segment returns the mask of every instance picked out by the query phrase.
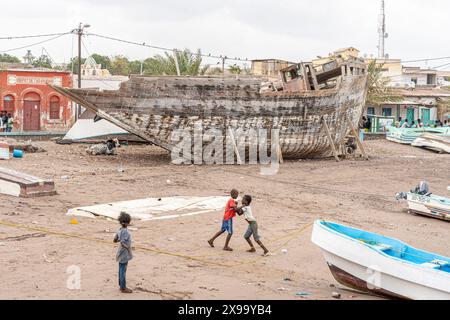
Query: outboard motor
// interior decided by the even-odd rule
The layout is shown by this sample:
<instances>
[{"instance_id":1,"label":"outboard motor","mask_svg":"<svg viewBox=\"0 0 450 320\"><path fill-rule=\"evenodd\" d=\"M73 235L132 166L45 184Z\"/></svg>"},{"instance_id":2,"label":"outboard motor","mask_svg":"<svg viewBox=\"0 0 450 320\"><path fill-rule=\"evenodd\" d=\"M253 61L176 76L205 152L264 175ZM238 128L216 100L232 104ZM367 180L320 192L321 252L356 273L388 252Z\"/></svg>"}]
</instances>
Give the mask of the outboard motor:
<instances>
[{"instance_id":1,"label":"outboard motor","mask_svg":"<svg viewBox=\"0 0 450 320\"><path fill-rule=\"evenodd\" d=\"M429 195L429 184L425 181L421 181L419 185L413 190L411 190L411 192L419 195Z\"/></svg>"}]
</instances>

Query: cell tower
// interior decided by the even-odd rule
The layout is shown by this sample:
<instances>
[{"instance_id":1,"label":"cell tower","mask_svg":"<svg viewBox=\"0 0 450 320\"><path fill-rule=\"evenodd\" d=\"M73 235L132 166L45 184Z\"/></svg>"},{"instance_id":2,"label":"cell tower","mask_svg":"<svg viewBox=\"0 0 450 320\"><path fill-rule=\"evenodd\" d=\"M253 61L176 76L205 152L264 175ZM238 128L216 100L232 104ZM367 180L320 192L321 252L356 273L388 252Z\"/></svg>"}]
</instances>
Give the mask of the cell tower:
<instances>
[{"instance_id":1,"label":"cell tower","mask_svg":"<svg viewBox=\"0 0 450 320\"><path fill-rule=\"evenodd\" d=\"M378 29L379 35L378 54L378 58L380 59L384 59L388 57L388 56L385 52L385 39L388 38L388 33L386 33L385 6L385 1L383 0L381 2L381 9L379 17L379 25Z\"/></svg>"}]
</instances>

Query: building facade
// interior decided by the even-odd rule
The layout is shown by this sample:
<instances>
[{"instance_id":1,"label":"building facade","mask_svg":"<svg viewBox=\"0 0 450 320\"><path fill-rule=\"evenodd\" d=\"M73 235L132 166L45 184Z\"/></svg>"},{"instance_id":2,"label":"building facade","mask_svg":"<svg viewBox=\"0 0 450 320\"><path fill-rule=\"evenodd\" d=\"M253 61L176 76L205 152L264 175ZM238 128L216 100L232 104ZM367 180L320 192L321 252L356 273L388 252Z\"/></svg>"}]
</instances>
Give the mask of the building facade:
<instances>
[{"instance_id":1,"label":"building facade","mask_svg":"<svg viewBox=\"0 0 450 320\"><path fill-rule=\"evenodd\" d=\"M446 118L445 114L439 114L438 106L441 99L450 99L450 91L440 88L444 82L444 75L435 70L429 69L422 69L418 67L411 67L403 66L400 59L376 59L376 63L382 65L382 76L389 81L387 86L393 89L392 93L399 98L394 102L387 102L380 105L366 105L365 114L369 116L398 119L400 117L403 119L408 119L409 122L421 120L426 125L433 125L438 119L442 121ZM365 62L370 63L374 59L369 59Z\"/></svg>"},{"instance_id":2,"label":"building facade","mask_svg":"<svg viewBox=\"0 0 450 320\"><path fill-rule=\"evenodd\" d=\"M272 77L279 77L279 71L288 67L295 64L295 63L287 61L274 59L266 59L262 60L252 60L251 69L251 75L258 75Z\"/></svg>"},{"instance_id":3,"label":"building facade","mask_svg":"<svg viewBox=\"0 0 450 320\"><path fill-rule=\"evenodd\" d=\"M92 56L89 56L86 60L84 64L81 65L81 71L82 77L86 76L87 77L106 76L110 76L110 72L106 69L102 69L102 68L101 64L98 64Z\"/></svg>"},{"instance_id":4,"label":"building facade","mask_svg":"<svg viewBox=\"0 0 450 320\"><path fill-rule=\"evenodd\" d=\"M431 89L427 89L400 89L394 92L400 99L399 101L387 102L377 106L371 105L366 105L364 113L370 116L399 118L408 119L409 123L410 123L419 119L426 125L433 125L438 119L443 121L449 117L446 113L439 114L438 105L441 99L450 99L450 91L437 88Z\"/></svg>"},{"instance_id":5,"label":"building facade","mask_svg":"<svg viewBox=\"0 0 450 320\"><path fill-rule=\"evenodd\" d=\"M72 88L72 80L70 72L57 71L48 69L6 69L0 71L0 84L1 110L5 110L13 115L14 119L14 131L62 131L70 127L72 118L71 105L69 100L53 90L48 84L68 88Z\"/></svg>"}]
</instances>

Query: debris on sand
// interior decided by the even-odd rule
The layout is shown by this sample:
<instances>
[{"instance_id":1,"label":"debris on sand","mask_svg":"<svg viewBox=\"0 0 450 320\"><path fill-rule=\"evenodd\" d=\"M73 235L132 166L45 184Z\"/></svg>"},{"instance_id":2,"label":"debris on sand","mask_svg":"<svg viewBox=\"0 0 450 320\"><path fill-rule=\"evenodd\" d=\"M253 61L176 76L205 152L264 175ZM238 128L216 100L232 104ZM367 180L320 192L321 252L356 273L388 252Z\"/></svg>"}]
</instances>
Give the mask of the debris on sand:
<instances>
[{"instance_id":1,"label":"debris on sand","mask_svg":"<svg viewBox=\"0 0 450 320\"><path fill-rule=\"evenodd\" d=\"M341 294L336 292L332 292L332 297L336 299L340 299L341 298Z\"/></svg>"},{"instance_id":2,"label":"debris on sand","mask_svg":"<svg viewBox=\"0 0 450 320\"><path fill-rule=\"evenodd\" d=\"M26 141L17 141L14 139L7 138L5 139L2 138L2 140L8 143L10 152L13 152L14 150L18 150L29 153L39 153L46 152L46 150L39 145L31 141L32 140Z\"/></svg>"},{"instance_id":3,"label":"debris on sand","mask_svg":"<svg viewBox=\"0 0 450 320\"><path fill-rule=\"evenodd\" d=\"M50 196L56 194L55 185L53 181L40 178L6 168L0 167L0 194L10 195L11 196L29 198L29 197Z\"/></svg>"},{"instance_id":4,"label":"debris on sand","mask_svg":"<svg viewBox=\"0 0 450 320\"><path fill-rule=\"evenodd\" d=\"M302 297L309 296L311 295L311 293L305 292L298 292L294 295Z\"/></svg>"},{"instance_id":5,"label":"debris on sand","mask_svg":"<svg viewBox=\"0 0 450 320\"><path fill-rule=\"evenodd\" d=\"M208 197L199 197L178 196L174 197L156 198L151 198L117 202L70 209L66 214L70 216L79 216L93 218L99 217L104 217L113 219L117 219L122 211L129 213L133 219L146 221L155 220L160 220L173 219L186 216L191 216L204 213L210 213L223 209L223 204L229 199L225 197L218 197L214 196Z\"/></svg>"}]
</instances>

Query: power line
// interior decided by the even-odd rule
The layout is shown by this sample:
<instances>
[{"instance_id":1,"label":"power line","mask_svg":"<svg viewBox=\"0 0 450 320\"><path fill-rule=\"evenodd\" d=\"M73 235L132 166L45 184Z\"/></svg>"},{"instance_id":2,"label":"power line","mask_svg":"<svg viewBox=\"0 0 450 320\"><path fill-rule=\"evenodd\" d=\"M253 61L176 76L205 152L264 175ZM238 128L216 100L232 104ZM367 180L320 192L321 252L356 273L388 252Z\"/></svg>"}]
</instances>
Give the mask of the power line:
<instances>
[{"instance_id":1,"label":"power line","mask_svg":"<svg viewBox=\"0 0 450 320\"><path fill-rule=\"evenodd\" d=\"M138 42L121 39L108 36L101 35L93 33L86 33L86 35L90 35L110 40L129 44L141 46L159 50L161 50L173 52L178 51L178 52L183 51L178 49L173 49L159 46L146 44L145 42L139 43ZM210 58L223 59L233 61L244 61L242 62L248 61L248 59L238 58L236 57L232 58L225 55L220 55L220 56L209 54L204 54L200 53L199 55L203 57Z\"/></svg>"},{"instance_id":2,"label":"power line","mask_svg":"<svg viewBox=\"0 0 450 320\"><path fill-rule=\"evenodd\" d=\"M0 51L0 53L5 53L13 51L15 51L28 48L44 43L52 41L63 36L71 33L72 32L68 32L66 33L58 34L58 35L49 39L48 39L34 43L27 45L10 49L6 50Z\"/></svg>"},{"instance_id":3,"label":"power line","mask_svg":"<svg viewBox=\"0 0 450 320\"><path fill-rule=\"evenodd\" d=\"M60 33L46 34L34 35L18 36L0 37L0 40L5 40L22 39L31 38L48 37L53 36L64 35L72 32L67 32L65 33Z\"/></svg>"},{"instance_id":4,"label":"power line","mask_svg":"<svg viewBox=\"0 0 450 320\"><path fill-rule=\"evenodd\" d=\"M450 59L450 56L446 57L434 58L422 59L414 60L404 61L401 62L405 63L422 62L433 61L441 60L445 60Z\"/></svg>"},{"instance_id":5,"label":"power line","mask_svg":"<svg viewBox=\"0 0 450 320\"><path fill-rule=\"evenodd\" d=\"M446 64L434 67L433 69L437 69L442 68L448 66L450 66L450 63L446 63Z\"/></svg>"}]
</instances>

